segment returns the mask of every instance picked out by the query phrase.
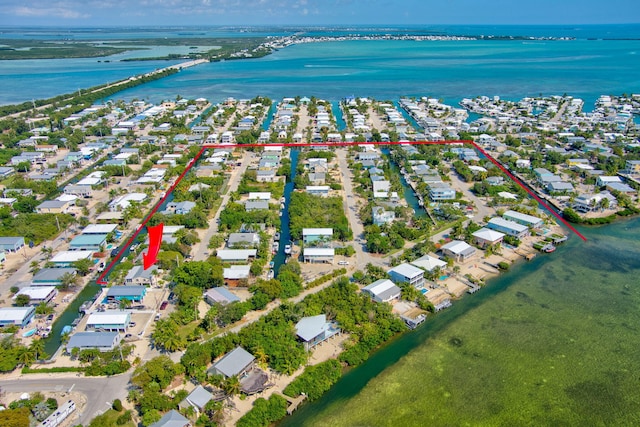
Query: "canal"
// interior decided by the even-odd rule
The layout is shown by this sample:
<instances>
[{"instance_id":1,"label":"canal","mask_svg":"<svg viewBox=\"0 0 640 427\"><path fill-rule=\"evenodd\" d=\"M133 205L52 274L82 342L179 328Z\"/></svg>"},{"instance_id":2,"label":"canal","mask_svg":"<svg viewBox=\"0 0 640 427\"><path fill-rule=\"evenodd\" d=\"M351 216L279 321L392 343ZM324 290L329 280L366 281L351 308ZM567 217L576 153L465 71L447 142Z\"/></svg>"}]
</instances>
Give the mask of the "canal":
<instances>
[{"instance_id":1,"label":"canal","mask_svg":"<svg viewBox=\"0 0 640 427\"><path fill-rule=\"evenodd\" d=\"M78 318L82 316L79 309L85 301L93 300L96 295L101 291L102 287L92 280L77 294L75 298L69 305L57 318L52 325L52 330L49 336L43 340L45 345L45 352L51 356L56 352L61 344L61 332L66 325L71 325ZM136 231L123 238L122 241L127 247L121 256L120 261L129 255L129 240ZM147 231L145 226L139 232L135 240L130 243L145 242ZM158 211L165 209L166 205L172 201L174 197L173 193L169 193L165 200L159 206ZM107 274L104 280L108 280L109 274Z\"/></svg>"},{"instance_id":2,"label":"canal","mask_svg":"<svg viewBox=\"0 0 640 427\"><path fill-rule=\"evenodd\" d=\"M291 169L290 174L285 185L283 198L285 198L284 207L282 210L280 232L280 243L279 248L273 260L274 264L273 268L274 272L274 276L277 276L280 268L286 261L287 256L284 251L287 244L294 244L291 240L290 227L289 206L291 199L291 195L294 189L294 180L298 163L299 151L298 149L291 149L290 151Z\"/></svg>"},{"instance_id":3,"label":"canal","mask_svg":"<svg viewBox=\"0 0 640 427\"><path fill-rule=\"evenodd\" d=\"M423 206L421 206L420 202L412 187L408 183L400 170L398 165L393 161L390 155L390 148L381 148L381 151L385 157L386 156L390 165L392 172L399 175L403 191L403 196L409 207L413 209L415 217L422 217L427 215L427 214Z\"/></svg>"}]
</instances>

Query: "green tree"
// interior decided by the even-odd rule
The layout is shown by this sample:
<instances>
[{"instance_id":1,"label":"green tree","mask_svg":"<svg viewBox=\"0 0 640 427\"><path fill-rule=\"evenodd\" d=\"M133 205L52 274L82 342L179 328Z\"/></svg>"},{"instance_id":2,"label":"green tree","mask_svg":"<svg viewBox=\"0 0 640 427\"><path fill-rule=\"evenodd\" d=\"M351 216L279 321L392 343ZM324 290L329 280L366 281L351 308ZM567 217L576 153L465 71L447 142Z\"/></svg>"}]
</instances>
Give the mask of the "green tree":
<instances>
[{"instance_id":1,"label":"green tree","mask_svg":"<svg viewBox=\"0 0 640 427\"><path fill-rule=\"evenodd\" d=\"M23 307L29 305L30 301L30 299L29 295L24 294L21 294L17 295L14 301L15 301L15 305L19 307Z\"/></svg>"},{"instance_id":2,"label":"green tree","mask_svg":"<svg viewBox=\"0 0 640 427\"><path fill-rule=\"evenodd\" d=\"M44 350L45 344L44 346L44 341L40 339L34 339L31 343L29 347L29 348L33 353L36 360L39 360L44 358L47 356Z\"/></svg>"},{"instance_id":3,"label":"green tree","mask_svg":"<svg viewBox=\"0 0 640 427\"><path fill-rule=\"evenodd\" d=\"M77 270L78 274L84 276L88 274L93 266L93 262L89 259L85 258L73 262L72 261L71 266Z\"/></svg>"}]
</instances>

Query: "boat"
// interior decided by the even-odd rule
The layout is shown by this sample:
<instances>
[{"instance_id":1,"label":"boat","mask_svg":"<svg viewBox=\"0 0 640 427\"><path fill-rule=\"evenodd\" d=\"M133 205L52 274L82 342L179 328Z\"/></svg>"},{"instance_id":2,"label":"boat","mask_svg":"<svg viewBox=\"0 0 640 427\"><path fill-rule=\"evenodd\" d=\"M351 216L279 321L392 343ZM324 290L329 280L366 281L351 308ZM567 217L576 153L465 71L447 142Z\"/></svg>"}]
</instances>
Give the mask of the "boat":
<instances>
[{"instance_id":1,"label":"boat","mask_svg":"<svg viewBox=\"0 0 640 427\"><path fill-rule=\"evenodd\" d=\"M280 237L280 233L278 232L277 231L274 235L274 241L279 241Z\"/></svg>"},{"instance_id":2,"label":"boat","mask_svg":"<svg viewBox=\"0 0 640 427\"><path fill-rule=\"evenodd\" d=\"M32 336L37 332L37 328L33 328L33 329L27 331L22 334L22 337L28 337Z\"/></svg>"},{"instance_id":3,"label":"boat","mask_svg":"<svg viewBox=\"0 0 640 427\"><path fill-rule=\"evenodd\" d=\"M62 329L60 333L60 336L62 336L71 332L72 330L72 326L70 325L65 325Z\"/></svg>"},{"instance_id":4,"label":"boat","mask_svg":"<svg viewBox=\"0 0 640 427\"><path fill-rule=\"evenodd\" d=\"M267 279L269 280L273 278L274 276L274 270L272 269L270 269L267 275Z\"/></svg>"},{"instance_id":5,"label":"boat","mask_svg":"<svg viewBox=\"0 0 640 427\"><path fill-rule=\"evenodd\" d=\"M290 244L286 244L288 245L285 245L284 249L284 253L288 255L290 255L292 252L292 248Z\"/></svg>"}]
</instances>

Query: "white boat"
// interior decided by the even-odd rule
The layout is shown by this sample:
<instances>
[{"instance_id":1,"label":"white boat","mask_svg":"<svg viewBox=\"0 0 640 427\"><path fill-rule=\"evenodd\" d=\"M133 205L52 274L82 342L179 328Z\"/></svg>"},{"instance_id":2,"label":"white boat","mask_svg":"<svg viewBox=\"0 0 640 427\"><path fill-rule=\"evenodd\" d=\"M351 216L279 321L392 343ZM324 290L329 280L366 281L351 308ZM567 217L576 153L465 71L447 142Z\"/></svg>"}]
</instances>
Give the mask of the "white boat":
<instances>
[{"instance_id":1,"label":"white boat","mask_svg":"<svg viewBox=\"0 0 640 427\"><path fill-rule=\"evenodd\" d=\"M284 249L284 253L288 255L292 253L292 248L290 244L286 244Z\"/></svg>"}]
</instances>

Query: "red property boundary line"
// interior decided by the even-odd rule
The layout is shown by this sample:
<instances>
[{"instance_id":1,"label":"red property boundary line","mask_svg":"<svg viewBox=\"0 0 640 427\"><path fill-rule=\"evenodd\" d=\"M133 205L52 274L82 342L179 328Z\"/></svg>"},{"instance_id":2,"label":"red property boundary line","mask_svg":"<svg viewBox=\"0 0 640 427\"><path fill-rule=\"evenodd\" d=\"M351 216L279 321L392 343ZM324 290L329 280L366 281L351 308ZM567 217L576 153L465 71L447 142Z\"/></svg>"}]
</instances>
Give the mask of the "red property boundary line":
<instances>
[{"instance_id":1,"label":"red property boundary line","mask_svg":"<svg viewBox=\"0 0 640 427\"><path fill-rule=\"evenodd\" d=\"M105 278L120 260L126 249L130 246L162 204L207 149L226 148L248 148L269 146L274 147L287 147L298 148L322 146L328 146L395 145L435 145L468 144L481 153L506 175L523 189L559 221L584 241L587 241L586 237L579 232L541 198L481 147L471 140L448 140L444 141L423 141L401 142L362 142L312 143L274 143L226 144L218 144L202 145L201 149L187 165L185 169L143 220L134 233L121 248L119 252L100 275L96 282L101 285L107 285Z\"/></svg>"}]
</instances>

